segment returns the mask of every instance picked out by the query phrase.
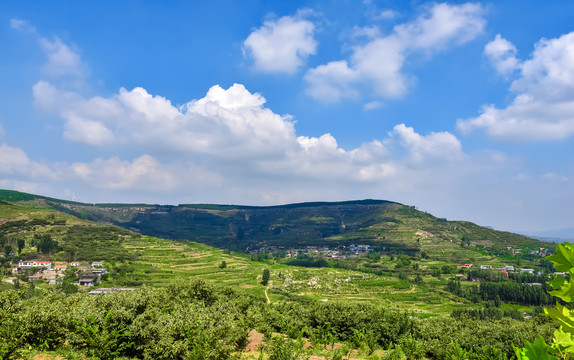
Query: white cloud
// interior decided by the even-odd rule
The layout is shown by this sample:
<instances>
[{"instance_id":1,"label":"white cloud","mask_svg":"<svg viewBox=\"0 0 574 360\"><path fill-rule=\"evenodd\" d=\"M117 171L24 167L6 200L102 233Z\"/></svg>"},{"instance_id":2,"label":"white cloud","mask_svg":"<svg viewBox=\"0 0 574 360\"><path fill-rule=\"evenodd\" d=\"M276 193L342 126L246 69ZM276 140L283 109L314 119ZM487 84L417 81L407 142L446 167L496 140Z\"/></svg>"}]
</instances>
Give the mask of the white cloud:
<instances>
[{"instance_id":1,"label":"white cloud","mask_svg":"<svg viewBox=\"0 0 574 360\"><path fill-rule=\"evenodd\" d=\"M151 147L163 151L182 151L206 154L215 153L225 154L230 158L248 155L262 157L267 157L289 146L294 146L294 129L289 116L279 116L263 106L265 100L261 95L249 93L243 85L236 84L226 90L218 86L212 87L204 98L192 101L179 108L172 105L170 101L160 96L153 96L142 88L136 88L130 91L122 89L116 94L108 98L96 97L89 99L80 99L62 104L54 93L55 88L42 83L40 87L50 91L35 91L36 103L42 104L45 109L55 109L66 120L64 136L70 140L95 146L102 145ZM66 99L74 98L67 93L61 93Z\"/></svg>"},{"instance_id":2,"label":"white cloud","mask_svg":"<svg viewBox=\"0 0 574 360\"><path fill-rule=\"evenodd\" d=\"M0 144L0 176L7 177L16 176L25 180L45 178L51 179L55 177L55 173L47 166L30 160L26 153L22 149L11 147L5 144Z\"/></svg>"},{"instance_id":3,"label":"white cloud","mask_svg":"<svg viewBox=\"0 0 574 360\"><path fill-rule=\"evenodd\" d=\"M305 79L309 84L308 93L315 98L327 102L338 102L342 98L358 98L360 92L354 88L354 83L360 79L358 72L356 70L349 68L348 63L343 60L329 63L310 70L305 74Z\"/></svg>"},{"instance_id":4,"label":"white cloud","mask_svg":"<svg viewBox=\"0 0 574 360\"><path fill-rule=\"evenodd\" d=\"M457 121L457 128L466 135L477 129L484 129L489 136L521 141L538 141L570 138L574 133L574 32L554 39L544 39L539 41L529 59L519 64L520 77L512 83L510 90L517 95L506 108L498 108L493 105L484 106L480 115L475 118Z\"/></svg>"},{"instance_id":5,"label":"white cloud","mask_svg":"<svg viewBox=\"0 0 574 360\"><path fill-rule=\"evenodd\" d=\"M352 31L351 36L353 38L359 38L364 37L370 39L376 38L381 36L381 34L380 29L376 26L365 26L363 27L355 26Z\"/></svg>"},{"instance_id":6,"label":"white cloud","mask_svg":"<svg viewBox=\"0 0 574 360\"><path fill-rule=\"evenodd\" d=\"M307 57L316 53L317 43L314 39L315 25L310 21L302 18L306 11L301 11L293 17L289 16L285 16L273 21L265 21L262 27L253 31L243 43L244 53L254 60L254 69L258 71L267 72L273 72L294 73L303 65Z\"/></svg>"},{"instance_id":7,"label":"white cloud","mask_svg":"<svg viewBox=\"0 0 574 360\"><path fill-rule=\"evenodd\" d=\"M517 49L512 43L505 39L498 33L495 38L485 46L484 52L487 57L496 70L501 75L508 75L514 72L520 65L518 60L516 57Z\"/></svg>"},{"instance_id":8,"label":"white cloud","mask_svg":"<svg viewBox=\"0 0 574 360\"><path fill-rule=\"evenodd\" d=\"M366 103L363 107L363 108L365 111L369 111L377 109L383 106L383 103L379 101L373 101Z\"/></svg>"},{"instance_id":9,"label":"white cloud","mask_svg":"<svg viewBox=\"0 0 574 360\"><path fill-rule=\"evenodd\" d=\"M418 53L432 54L454 45L460 45L473 39L481 33L485 25L482 7L478 4L467 3L460 5L436 4L424 7L422 14L413 21L395 26L391 34L384 36L377 36L372 30L367 33L374 38L365 45L355 46L351 57L348 62L344 60L331 62L308 71L304 79L308 82L308 94L321 101L332 102L338 101L342 98L356 98L363 87L374 90L376 96L388 98L400 97L405 94L412 81L412 76L403 73L403 67L407 58Z\"/></svg>"},{"instance_id":10,"label":"white cloud","mask_svg":"<svg viewBox=\"0 0 574 360\"><path fill-rule=\"evenodd\" d=\"M43 74L53 79L61 78L72 79L76 81L75 87L82 85L81 82L88 74L88 68L82 61L77 49L75 49L57 37L50 39L40 36L35 27L27 21L19 19L11 19L10 24L11 28L24 33L32 34L38 41L47 58L46 62L42 68Z\"/></svg>"},{"instance_id":11,"label":"white cloud","mask_svg":"<svg viewBox=\"0 0 574 360\"><path fill-rule=\"evenodd\" d=\"M463 159L464 155L460 141L453 135L447 132L432 132L425 136L416 133L412 127L408 127L403 124L399 124L394 127L393 131L393 135L397 137L404 148L408 150L412 160L416 163L420 163L431 160L448 161L459 161Z\"/></svg>"},{"instance_id":12,"label":"white cloud","mask_svg":"<svg viewBox=\"0 0 574 360\"><path fill-rule=\"evenodd\" d=\"M10 25L12 29L27 33L36 33L36 28L33 26L27 21L13 18L14 19L10 19Z\"/></svg>"},{"instance_id":13,"label":"white cloud","mask_svg":"<svg viewBox=\"0 0 574 360\"><path fill-rule=\"evenodd\" d=\"M58 89L56 86L49 82L41 80L36 83L32 88L34 100L34 105L40 109L47 112L61 112L68 108L73 104L80 102L82 98L78 93L71 91L66 91Z\"/></svg>"},{"instance_id":14,"label":"white cloud","mask_svg":"<svg viewBox=\"0 0 574 360\"><path fill-rule=\"evenodd\" d=\"M554 173L547 173L542 175L542 179L552 181L568 181L569 179L568 177Z\"/></svg>"},{"instance_id":15,"label":"white cloud","mask_svg":"<svg viewBox=\"0 0 574 360\"><path fill-rule=\"evenodd\" d=\"M151 190L161 188L165 190L171 189L175 185L176 180L165 166L163 166L155 159L147 154L134 159L134 162L122 161L117 156L107 160L101 159L97 159L90 163L75 163L70 166L75 176L96 187L101 188L119 190L137 190L144 189Z\"/></svg>"},{"instance_id":16,"label":"white cloud","mask_svg":"<svg viewBox=\"0 0 574 360\"><path fill-rule=\"evenodd\" d=\"M84 64L82 63L80 55L66 44L60 39L56 37L52 41L45 38L40 38L39 41L47 56L48 60L43 69L44 73L51 77L58 78L56 77L71 76L82 77L86 75L87 70Z\"/></svg>"},{"instance_id":17,"label":"white cloud","mask_svg":"<svg viewBox=\"0 0 574 360\"><path fill-rule=\"evenodd\" d=\"M440 50L452 44L463 44L473 39L483 31L486 22L483 17L484 11L480 4L468 3L460 5L451 5L444 3L439 4L435 4L425 9L425 13L412 22L399 25L395 27L394 32L399 39L410 49L420 49L433 51Z\"/></svg>"},{"instance_id":18,"label":"white cloud","mask_svg":"<svg viewBox=\"0 0 574 360\"><path fill-rule=\"evenodd\" d=\"M1 124L0 125L0 139L4 137L5 136L5 132Z\"/></svg>"},{"instance_id":19,"label":"white cloud","mask_svg":"<svg viewBox=\"0 0 574 360\"><path fill-rule=\"evenodd\" d=\"M99 122L79 117L72 113L67 115L68 120L65 126L64 137L71 140L76 141L95 146L101 146L110 144L114 141L114 136L111 130L101 123Z\"/></svg>"},{"instance_id":20,"label":"white cloud","mask_svg":"<svg viewBox=\"0 0 574 360\"><path fill-rule=\"evenodd\" d=\"M386 10L381 11L377 17L377 18L382 19L388 20L393 19L397 16L397 13L394 11L390 9L386 9Z\"/></svg>"},{"instance_id":21,"label":"white cloud","mask_svg":"<svg viewBox=\"0 0 574 360\"><path fill-rule=\"evenodd\" d=\"M41 83L35 92L38 104L59 114L64 119L64 135L66 139L93 146L105 147L109 152L123 149L148 154L131 162L115 158L72 164L74 176L94 186L119 189L162 183L178 185L174 179L181 179L181 169L194 168L206 179L218 179L226 183L246 184L250 178L271 179L280 183L287 181L319 181L353 183L374 183L401 175L399 162L404 160L400 152L393 156L384 143L390 139L375 140L350 150L342 149L332 135L324 134L318 137L297 136L291 117L278 115L265 106L265 99L259 94L250 92L242 85L236 84L227 89L216 86L212 87L203 98L191 101L179 107L174 107L168 99L150 94L143 88L123 89L108 98L98 97L87 99L65 92L60 93L67 101L58 100L58 89L48 83ZM414 129L401 125L390 138L400 139L392 145L406 150L411 167L427 166L422 160L438 163L456 160L462 153L459 142L449 133L417 134ZM166 166L157 159L166 157L173 160L172 166ZM170 178L161 178L162 173Z\"/></svg>"}]
</instances>

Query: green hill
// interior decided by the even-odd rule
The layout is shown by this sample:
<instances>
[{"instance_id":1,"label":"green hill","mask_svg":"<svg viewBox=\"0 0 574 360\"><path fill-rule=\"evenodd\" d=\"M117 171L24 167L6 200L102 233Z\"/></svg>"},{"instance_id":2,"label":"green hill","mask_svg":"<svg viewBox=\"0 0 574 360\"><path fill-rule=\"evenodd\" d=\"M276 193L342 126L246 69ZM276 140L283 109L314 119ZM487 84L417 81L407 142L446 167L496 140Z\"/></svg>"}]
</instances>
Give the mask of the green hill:
<instances>
[{"instance_id":1,"label":"green hill","mask_svg":"<svg viewBox=\"0 0 574 360\"><path fill-rule=\"evenodd\" d=\"M265 247L294 248L308 246L331 246L357 244L371 245L381 252L413 254L425 252L429 256L444 260L463 259L475 256L474 252L503 253L508 247L519 248L522 252L543 247L552 249L554 245L520 235L486 228L466 221L448 221L417 210L413 207L387 201L373 200L305 203L263 207L207 204L173 206L137 204L84 204L0 189L0 200L27 206L52 208L81 218L101 223L113 224L146 235L170 239L186 239L217 247L243 251L250 251Z\"/></svg>"},{"instance_id":2,"label":"green hill","mask_svg":"<svg viewBox=\"0 0 574 360\"><path fill-rule=\"evenodd\" d=\"M495 271L480 273L458 268L464 261L495 266L510 265L545 270L542 257L528 255L526 249L547 244L513 234L493 231L467 222L446 221L397 203L372 200L332 203L311 203L269 207L252 207L221 205L189 205L175 206L106 204L88 205L9 191L0 191L0 344L0 358L32 358L36 354L45 359L47 349L64 358L89 358L98 354L101 344L114 344L119 337L138 344L138 351L124 350L124 358L149 358L152 350L162 354L175 343L183 353L194 351L195 338L179 338L193 329L216 330L209 321L190 329L191 318L177 318L185 309L191 314L205 313L205 319L217 319L216 314L226 314L228 326L241 326L243 336L254 329L269 336L279 333L295 337L302 335L309 337L307 355L335 358L335 353L322 345L319 334L324 334L343 344L360 359L370 359L374 348L379 356L388 355L391 344L398 351L419 351L429 359L451 358L463 350L482 359L500 359L513 354L512 345L543 335L548 340L556 325L543 318L524 320L541 312L540 305L554 303L543 286L530 286L524 282L545 282L547 275L511 274L510 279ZM18 259L61 261L104 261L108 272L97 287L130 287L136 291L90 297L87 293L90 288L74 287L70 279L51 285L43 281L32 280L32 273L13 274L12 269ZM373 245L384 251L337 259L329 258L326 254L310 252L286 259L280 250L269 256L269 246L332 245L352 243ZM142 235L113 224L154 232L153 224L162 231L189 234L191 238L227 245L267 246L265 254L247 255L181 239L177 241ZM140 337L136 332L152 325L141 326L143 320L159 324L158 333L164 334L167 345L154 348L155 337ZM275 346L272 337L266 337L264 353L270 358L276 346L286 346L282 334ZM242 359L259 358L261 352L244 350L243 343L237 346L237 356ZM506 251L507 244L522 248L522 254ZM203 301L206 295L216 307L212 309ZM269 283L262 284L263 273L269 273ZM244 226L242 239L234 226ZM102 343L95 335L110 334ZM464 275L464 281L454 280L455 274ZM89 327L96 329L93 333L83 331ZM65 277L82 275L67 272ZM127 326L130 332L122 335Z\"/></svg>"}]
</instances>

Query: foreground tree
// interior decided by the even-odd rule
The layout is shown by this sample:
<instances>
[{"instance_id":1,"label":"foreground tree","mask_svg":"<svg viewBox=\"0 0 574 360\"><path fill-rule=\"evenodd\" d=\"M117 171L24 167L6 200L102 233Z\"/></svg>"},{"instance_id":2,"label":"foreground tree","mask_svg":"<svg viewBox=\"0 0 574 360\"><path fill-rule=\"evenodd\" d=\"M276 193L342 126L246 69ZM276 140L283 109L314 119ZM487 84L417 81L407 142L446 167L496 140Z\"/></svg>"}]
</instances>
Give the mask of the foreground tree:
<instances>
[{"instance_id":1,"label":"foreground tree","mask_svg":"<svg viewBox=\"0 0 574 360\"><path fill-rule=\"evenodd\" d=\"M548 283L554 290L550 291L550 295L557 297L565 302L566 306L562 305L557 302L554 308L544 310L546 314L560 323L560 328L555 330L553 340L550 345L546 344L543 338L540 338L531 343L525 341L526 346L520 349L515 348L516 355L519 360L541 360L574 359L574 310L570 309L574 299L574 243L566 243L563 245L557 245L556 254L547 258L552 262L558 271L570 274L568 280L561 276L555 277L552 281Z\"/></svg>"}]
</instances>

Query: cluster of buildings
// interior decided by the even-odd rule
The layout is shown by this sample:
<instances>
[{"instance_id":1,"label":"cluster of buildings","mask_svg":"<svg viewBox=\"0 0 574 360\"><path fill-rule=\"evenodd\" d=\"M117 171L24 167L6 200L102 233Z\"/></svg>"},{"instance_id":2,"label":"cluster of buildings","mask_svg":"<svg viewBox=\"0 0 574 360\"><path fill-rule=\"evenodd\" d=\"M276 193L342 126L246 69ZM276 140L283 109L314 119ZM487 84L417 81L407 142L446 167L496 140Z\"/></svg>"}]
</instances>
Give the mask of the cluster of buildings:
<instances>
[{"instance_id":1,"label":"cluster of buildings","mask_svg":"<svg viewBox=\"0 0 574 360\"><path fill-rule=\"evenodd\" d=\"M501 272L506 274L511 273L524 273L535 274L535 270L530 268L526 268L516 269L511 265L506 265L502 267L499 267L495 268L490 265L480 265L480 270L497 270ZM471 269L473 265L472 263L466 263L462 265L458 267L461 268Z\"/></svg>"},{"instance_id":2,"label":"cluster of buildings","mask_svg":"<svg viewBox=\"0 0 574 360\"><path fill-rule=\"evenodd\" d=\"M339 245L335 247L325 246L308 246L300 248L292 248L286 249L283 247L266 246L250 252L250 254L267 253L271 255L279 251L286 251L286 258L296 257L300 254L305 254L316 255L320 254L326 257L337 259L340 259L349 257L353 257L373 251L375 249L369 245L360 245L350 244L349 246Z\"/></svg>"},{"instance_id":3,"label":"cluster of buildings","mask_svg":"<svg viewBox=\"0 0 574 360\"><path fill-rule=\"evenodd\" d=\"M57 280L65 277L64 271L71 269L79 276L79 280L74 284L86 287L93 286L101 280L101 276L109 272L104 266L104 262L96 261L91 263L75 261L76 262L56 262L36 260L19 260L12 269L12 274L19 274L30 273L27 279L31 282L45 281L49 284L56 284Z\"/></svg>"},{"instance_id":4,"label":"cluster of buildings","mask_svg":"<svg viewBox=\"0 0 574 360\"><path fill-rule=\"evenodd\" d=\"M537 250L533 250L529 251L529 254L532 255L539 257L545 257L551 255L552 255L547 248L540 248ZM516 249L512 247L508 246L506 249L512 253L513 255L517 255L521 253L521 249Z\"/></svg>"}]
</instances>

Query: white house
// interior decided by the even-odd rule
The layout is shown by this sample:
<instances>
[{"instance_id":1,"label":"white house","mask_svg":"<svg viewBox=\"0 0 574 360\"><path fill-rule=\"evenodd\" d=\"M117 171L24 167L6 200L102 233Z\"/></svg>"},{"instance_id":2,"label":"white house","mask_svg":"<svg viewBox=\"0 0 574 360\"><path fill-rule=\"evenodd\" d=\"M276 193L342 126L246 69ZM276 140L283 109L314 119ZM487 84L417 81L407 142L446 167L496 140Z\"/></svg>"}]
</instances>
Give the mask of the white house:
<instances>
[{"instance_id":1,"label":"white house","mask_svg":"<svg viewBox=\"0 0 574 360\"><path fill-rule=\"evenodd\" d=\"M44 268L50 270L52 269L52 263L49 261L29 260L25 260L27 261L19 261L18 264L18 268L23 269L40 268Z\"/></svg>"}]
</instances>

